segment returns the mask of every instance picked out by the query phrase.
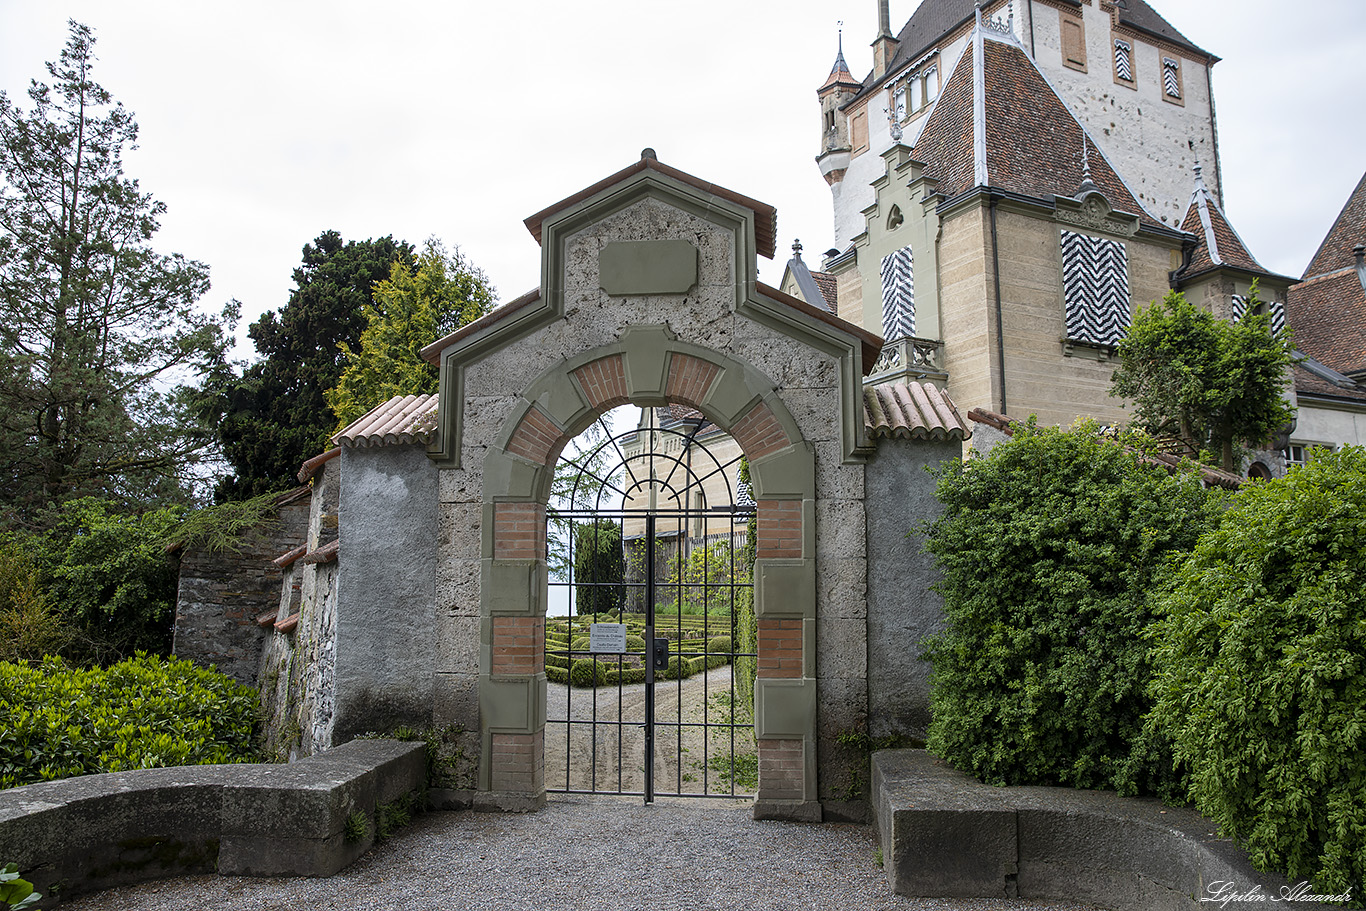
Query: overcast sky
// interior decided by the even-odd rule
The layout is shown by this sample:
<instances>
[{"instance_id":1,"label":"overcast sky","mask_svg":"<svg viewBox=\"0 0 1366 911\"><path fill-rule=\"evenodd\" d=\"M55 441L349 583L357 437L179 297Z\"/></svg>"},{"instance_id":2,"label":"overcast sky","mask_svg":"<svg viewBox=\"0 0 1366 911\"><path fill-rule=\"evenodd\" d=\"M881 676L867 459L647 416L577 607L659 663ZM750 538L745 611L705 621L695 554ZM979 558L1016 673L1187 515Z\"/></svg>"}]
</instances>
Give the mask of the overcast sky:
<instances>
[{"instance_id":1,"label":"overcast sky","mask_svg":"<svg viewBox=\"0 0 1366 911\"><path fill-rule=\"evenodd\" d=\"M835 58L837 21L844 20L846 58L858 77L870 70L877 0L698 0L685 4L615 0L505 3L254 0L212 4L171 0L0 0L0 87L27 109L26 87L65 44L68 16L95 28L99 61L94 77L137 115L141 147L127 157L126 172L169 207L155 246L209 263L214 284L205 305L238 298L247 321L286 302L302 246L327 228L353 239L391 234L416 244L433 235L456 246L488 273L503 302L537 286L539 250L522 219L637 160L642 147L654 147L662 161L778 208L779 256L760 263L760 279L777 285L794 236L801 239L813 265L833 241L829 192L816 167L820 120L815 93ZM1299 276L1365 169L1360 91L1366 77L1366 36L1360 0L1151 0L1190 41L1222 57L1213 76L1227 212L1255 256L1271 271ZM919 0L891 0L894 29L910 17Z\"/></svg>"}]
</instances>

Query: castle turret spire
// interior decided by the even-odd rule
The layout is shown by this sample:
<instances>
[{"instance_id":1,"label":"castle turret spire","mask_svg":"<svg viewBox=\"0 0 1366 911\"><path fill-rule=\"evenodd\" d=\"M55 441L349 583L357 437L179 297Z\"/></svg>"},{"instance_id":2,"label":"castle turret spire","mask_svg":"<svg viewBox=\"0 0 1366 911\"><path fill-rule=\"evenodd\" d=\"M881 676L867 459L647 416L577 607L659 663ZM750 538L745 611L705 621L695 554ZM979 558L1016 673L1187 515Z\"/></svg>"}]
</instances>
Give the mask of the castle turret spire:
<instances>
[{"instance_id":1,"label":"castle turret spire","mask_svg":"<svg viewBox=\"0 0 1366 911\"><path fill-rule=\"evenodd\" d=\"M881 78L890 66L895 56L899 43L897 39L891 32L890 23L889 0L879 0L879 32L872 45L874 56L874 78Z\"/></svg>"}]
</instances>

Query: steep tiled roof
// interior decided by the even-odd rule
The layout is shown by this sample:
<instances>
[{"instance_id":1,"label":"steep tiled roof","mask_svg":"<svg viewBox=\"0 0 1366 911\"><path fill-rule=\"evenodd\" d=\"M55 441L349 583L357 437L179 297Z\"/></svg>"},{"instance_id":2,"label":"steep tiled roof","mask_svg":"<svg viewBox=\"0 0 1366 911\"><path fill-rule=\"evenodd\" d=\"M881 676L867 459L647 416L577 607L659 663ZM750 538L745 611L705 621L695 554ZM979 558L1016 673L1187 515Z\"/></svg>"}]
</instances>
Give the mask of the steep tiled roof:
<instances>
[{"instance_id":1,"label":"steep tiled roof","mask_svg":"<svg viewBox=\"0 0 1366 911\"><path fill-rule=\"evenodd\" d=\"M1339 373L1348 374L1366 370L1366 292L1356 270L1352 267L1316 277L1292 286L1288 292L1287 315L1297 349ZM1302 367L1297 367L1295 373L1296 390L1366 400L1366 388L1358 391L1344 389L1310 373Z\"/></svg>"},{"instance_id":2,"label":"steep tiled roof","mask_svg":"<svg viewBox=\"0 0 1366 911\"><path fill-rule=\"evenodd\" d=\"M986 37L983 49L986 173L990 187L1039 199L1075 196L1086 177L1082 151L1085 143L1091 181L1117 211L1138 216L1145 226L1164 227L1145 210L1020 46ZM969 50L961 56L914 150L914 157L926 164L926 176L940 179L938 191L950 198L973 187L976 180L974 142L974 57Z\"/></svg>"},{"instance_id":3,"label":"steep tiled roof","mask_svg":"<svg viewBox=\"0 0 1366 911\"><path fill-rule=\"evenodd\" d=\"M811 273L812 277L831 312L838 312L837 278L832 273L815 271Z\"/></svg>"},{"instance_id":4,"label":"steep tiled roof","mask_svg":"<svg viewBox=\"0 0 1366 911\"><path fill-rule=\"evenodd\" d=\"M1353 192L1304 273L1305 280L1330 273L1354 264L1353 249L1356 244L1366 244L1366 174L1361 180Z\"/></svg>"},{"instance_id":5,"label":"steep tiled roof","mask_svg":"<svg viewBox=\"0 0 1366 911\"><path fill-rule=\"evenodd\" d=\"M843 55L841 43L835 62L827 79L817 92L822 92L826 89L834 86L843 85L853 88L858 88L860 84L850 71Z\"/></svg>"},{"instance_id":6,"label":"steep tiled roof","mask_svg":"<svg viewBox=\"0 0 1366 911\"><path fill-rule=\"evenodd\" d=\"M333 436L333 441L343 446L363 447L430 442L435 427L438 398L436 394L396 396L367 413Z\"/></svg>"},{"instance_id":7,"label":"steep tiled roof","mask_svg":"<svg viewBox=\"0 0 1366 911\"><path fill-rule=\"evenodd\" d=\"M1194 190L1181 229L1196 237L1197 245L1189 263L1182 273L1182 278L1192 276L1221 267L1230 267L1270 275L1254 258L1225 216L1203 182L1200 169L1197 165Z\"/></svg>"},{"instance_id":8,"label":"steep tiled roof","mask_svg":"<svg viewBox=\"0 0 1366 911\"><path fill-rule=\"evenodd\" d=\"M923 0L897 36L899 44L884 76L894 76L902 69L931 51L952 33L966 26L973 20L976 0ZM1192 43L1143 0L1119 0L1119 22L1212 60L1218 59ZM862 98L882 81L871 74L863 80ZM997 6L986 11L999 20L1005 17L1005 7ZM1071 2L1080 9L1081 3Z\"/></svg>"},{"instance_id":9,"label":"steep tiled roof","mask_svg":"<svg viewBox=\"0 0 1366 911\"><path fill-rule=\"evenodd\" d=\"M864 421L870 436L918 439L961 440L971 437L971 431L961 418L947 393L930 384L898 382L898 383L864 387Z\"/></svg>"}]
</instances>

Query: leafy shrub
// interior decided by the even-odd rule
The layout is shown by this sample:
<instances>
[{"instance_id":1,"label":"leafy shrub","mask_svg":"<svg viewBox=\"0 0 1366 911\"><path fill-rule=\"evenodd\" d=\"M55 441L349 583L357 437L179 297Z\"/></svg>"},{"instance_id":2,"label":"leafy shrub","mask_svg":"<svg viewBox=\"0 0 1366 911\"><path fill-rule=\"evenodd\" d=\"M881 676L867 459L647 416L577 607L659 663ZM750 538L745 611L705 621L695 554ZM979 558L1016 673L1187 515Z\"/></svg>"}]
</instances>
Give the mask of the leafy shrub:
<instances>
[{"instance_id":1,"label":"leafy shrub","mask_svg":"<svg viewBox=\"0 0 1366 911\"><path fill-rule=\"evenodd\" d=\"M1200 532L1212 523L1219 498L1206 492L1195 474L1174 474L1140 463L1135 456L1100 436L1095 424L1081 424L1069 431L1035 427L1032 422L983 458L949 462L938 472L938 495L946 511L930 528L927 549L939 559L947 625L924 652L934 665L928 749L990 783L1048 783L1172 794L1180 787L1169 761L1169 747L1144 735L1142 719L1151 705L1147 689L1151 674L1143 633L1150 619L1147 597L1170 555L1188 553Z\"/></svg>"},{"instance_id":2,"label":"leafy shrub","mask_svg":"<svg viewBox=\"0 0 1366 911\"><path fill-rule=\"evenodd\" d=\"M1319 453L1315 460L1280 479L1244 489L1218 526L1204 535L1160 599L1161 621L1153 631L1158 667L1153 722L1173 738L1178 758L1190 765L1191 795L1199 810L1244 844L1257 867L1282 871L1293 881L1312 879L1320 894L1366 891L1366 622L1362 613L1366 586L1366 450L1355 448L1334 454Z\"/></svg>"},{"instance_id":3,"label":"leafy shrub","mask_svg":"<svg viewBox=\"0 0 1366 911\"><path fill-rule=\"evenodd\" d=\"M591 640L589 636L581 636L573 639L569 647L572 652L582 652L586 653L590 650Z\"/></svg>"},{"instance_id":4,"label":"leafy shrub","mask_svg":"<svg viewBox=\"0 0 1366 911\"><path fill-rule=\"evenodd\" d=\"M734 652L732 638L728 636L718 636L709 640L706 645L706 651L709 653L721 653L728 654Z\"/></svg>"},{"instance_id":5,"label":"leafy shrub","mask_svg":"<svg viewBox=\"0 0 1366 911\"><path fill-rule=\"evenodd\" d=\"M0 788L93 773L167 766L254 761L253 738L257 701L256 692L215 671L200 668L187 661L139 655L106 669L72 669L59 659L50 657L37 667L0 662Z\"/></svg>"},{"instance_id":6,"label":"leafy shrub","mask_svg":"<svg viewBox=\"0 0 1366 911\"><path fill-rule=\"evenodd\" d=\"M626 638L626 644L627 652L636 653L643 653L645 648L645 641L643 637L636 635L632 635L628 634Z\"/></svg>"},{"instance_id":7,"label":"leafy shrub","mask_svg":"<svg viewBox=\"0 0 1366 911\"><path fill-rule=\"evenodd\" d=\"M113 502L87 497L64 503L51 528L29 542L31 555L40 569L52 602L83 632L81 660L105 663L127 657L139 650L166 655L170 650L178 574L177 561L166 552L166 545L182 514L180 508L162 508L139 516L121 514Z\"/></svg>"},{"instance_id":8,"label":"leafy shrub","mask_svg":"<svg viewBox=\"0 0 1366 911\"><path fill-rule=\"evenodd\" d=\"M603 685L605 681L606 667L592 658L581 658L573 661L569 675L569 681L571 685L581 687L589 687Z\"/></svg>"}]
</instances>

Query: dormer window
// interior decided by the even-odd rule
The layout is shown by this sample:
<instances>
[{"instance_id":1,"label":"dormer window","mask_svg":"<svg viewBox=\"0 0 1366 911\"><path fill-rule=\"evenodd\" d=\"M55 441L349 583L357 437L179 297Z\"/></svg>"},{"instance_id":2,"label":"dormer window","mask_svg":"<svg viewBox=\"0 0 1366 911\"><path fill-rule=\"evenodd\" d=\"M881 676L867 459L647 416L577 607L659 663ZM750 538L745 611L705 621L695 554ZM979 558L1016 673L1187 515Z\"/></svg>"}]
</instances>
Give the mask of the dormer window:
<instances>
[{"instance_id":1,"label":"dormer window","mask_svg":"<svg viewBox=\"0 0 1366 911\"><path fill-rule=\"evenodd\" d=\"M1114 77L1117 82L1133 87L1135 82L1133 72L1133 51L1132 44L1127 40L1116 38L1114 42L1114 64L1115 68Z\"/></svg>"},{"instance_id":2,"label":"dormer window","mask_svg":"<svg viewBox=\"0 0 1366 911\"><path fill-rule=\"evenodd\" d=\"M1181 71L1179 58L1164 56L1162 58L1162 83L1164 100L1178 104L1183 104Z\"/></svg>"},{"instance_id":3,"label":"dormer window","mask_svg":"<svg viewBox=\"0 0 1366 911\"><path fill-rule=\"evenodd\" d=\"M898 121L903 122L919 114L937 99L940 87L937 60L913 69L892 87L892 106Z\"/></svg>"}]
</instances>

